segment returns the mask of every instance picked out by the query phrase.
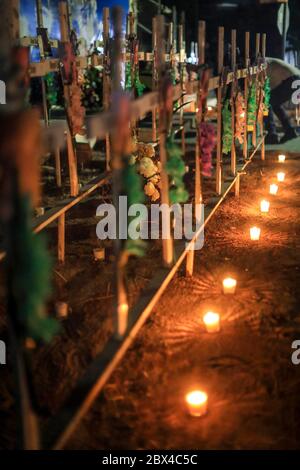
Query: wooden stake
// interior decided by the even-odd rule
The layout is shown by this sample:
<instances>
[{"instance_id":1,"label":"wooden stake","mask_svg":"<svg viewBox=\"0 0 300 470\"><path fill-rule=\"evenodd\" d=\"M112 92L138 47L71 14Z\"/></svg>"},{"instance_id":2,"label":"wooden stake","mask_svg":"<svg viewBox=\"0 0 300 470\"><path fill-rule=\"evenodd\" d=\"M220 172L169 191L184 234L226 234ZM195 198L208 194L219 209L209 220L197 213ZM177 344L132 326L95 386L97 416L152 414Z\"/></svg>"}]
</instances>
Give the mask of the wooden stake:
<instances>
[{"instance_id":1,"label":"wooden stake","mask_svg":"<svg viewBox=\"0 0 300 470\"><path fill-rule=\"evenodd\" d=\"M157 34L156 21L156 17L154 17L152 21L152 48L153 52L152 73L152 91L156 90L157 86ZM153 108L152 115L152 141L156 143L157 137L157 122L156 120L157 116L157 112L156 108Z\"/></svg>"},{"instance_id":2,"label":"wooden stake","mask_svg":"<svg viewBox=\"0 0 300 470\"><path fill-rule=\"evenodd\" d=\"M221 196L222 190L222 88L220 85L217 92L217 152L216 175L216 193ZM224 27L219 27L218 32L218 74L220 78L223 70L224 62Z\"/></svg>"},{"instance_id":3,"label":"wooden stake","mask_svg":"<svg viewBox=\"0 0 300 470\"><path fill-rule=\"evenodd\" d=\"M55 151L55 163L56 181L57 187L59 187L59 189L62 185L61 170L60 152L60 148L58 146Z\"/></svg>"},{"instance_id":4,"label":"wooden stake","mask_svg":"<svg viewBox=\"0 0 300 470\"><path fill-rule=\"evenodd\" d=\"M244 157L245 161L248 157L248 132L247 128L248 122L248 103L249 81L249 75L247 71L247 76L245 77L244 88L245 110L245 135L243 149ZM250 33L246 31L245 36L245 66L247 70L249 66L250 50Z\"/></svg>"},{"instance_id":5,"label":"wooden stake","mask_svg":"<svg viewBox=\"0 0 300 470\"><path fill-rule=\"evenodd\" d=\"M231 87L231 98L232 120L232 129L233 135L231 151L231 172L234 177L236 174L236 158L235 137L235 133L236 121L235 110L236 88L236 81L234 77ZM236 68L236 30L232 30L231 33L231 69L235 74Z\"/></svg>"},{"instance_id":6,"label":"wooden stake","mask_svg":"<svg viewBox=\"0 0 300 470\"><path fill-rule=\"evenodd\" d=\"M59 216L58 221L58 260L61 264L65 262L65 213L64 213Z\"/></svg>"},{"instance_id":7,"label":"wooden stake","mask_svg":"<svg viewBox=\"0 0 300 470\"><path fill-rule=\"evenodd\" d=\"M119 210L119 199L122 189L122 176L123 164L122 159L124 148L128 145L127 140L129 137L129 115L126 123L122 114L124 113L122 100L121 89L122 55L122 10L119 6L112 9L112 18L114 34L112 64L112 93L113 101L112 106L115 118L118 122L118 129L113 131L112 148L112 161L111 161L113 173L112 177L113 181L113 199L116 213L117 223L117 231L116 238L114 242L114 250L116 259L115 266L115 280L116 298L114 316L114 329L116 338L121 340L124 336L126 332L128 323L128 303L125 285L125 277L126 255L123 251L122 243L120 239L119 230L120 211ZM117 141L119 137L123 144L120 146ZM117 115L121 110L121 116Z\"/></svg>"},{"instance_id":8,"label":"wooden stake","mask_svg":"<svg viewBox=\"0 0 300 470\"><path fill-rule=\"evenodd\" d=\"M103 80L103 104L104 110L108 110L110 105L110 85L109 72L110 74L109 65L109 28L110 20L109 16L110 12L109 8L105 7L103 10L103 33L104 55ZM111 152L110 135L106 134L105 138L106 146L106 170L109 171L110 169Z\"/></svg>"},{"instance_id":9,"label":"wooden stake","mask_svg":"<svg viewBox=\"0 0 300 470\"><path fill-rule=\"evenodd\" d=\"M166 144L167 129L165 122L161 122L161 117L162 113L160 111L159 147L161 166L161 202L169 207L169 179L165 169L167 161ZM158 73L159 83L161 87L163 86L163 82L165 75L165 41L164 37L165 27L164 15L159 15L156 17L157 39L157 51ZM166 266L172 265L173 260L173 241L171 237L170 214L168 214L166 224L167 228L166 233L167 238L162 240L163 256L163 261ZM161 101L160 106L164 106L166 104ZM162 89L161 88L161 100L163 97Z\"/></svg>"},{"instance_id":10,"label":"wooden stake","mask_svg":"<svg viewBox=\"0 0 300 470\"><path fill-rule=\"evenodd\" d=\"M68 164L69 168L70 186L70 195L75 198L78 194L79 190L78 177L77 166L77 162L76 155L74 151L74 144L70 131L67 131L67 144Z\"/></svg>"},{"instance_id":11,"label":"wooden stake","mask_svg":"<svg viewBox=\"0 0 300 470\"><path fill-rule=\"evenodd\" d=\"M67 147L69 168L70 182L70 192L71 196L77 196L79 191L78 178L75 138L71 134L71 127L68 119L67 119L69 130L67 133ZM59 17L60 21L61 41L65 43L70 41L70 28L68 8L68 4L63 1L59 1ZM68 85L64 85L64 92L66 111L69 106L70 100L70 89Z\"/></svg>"}]
</instances>

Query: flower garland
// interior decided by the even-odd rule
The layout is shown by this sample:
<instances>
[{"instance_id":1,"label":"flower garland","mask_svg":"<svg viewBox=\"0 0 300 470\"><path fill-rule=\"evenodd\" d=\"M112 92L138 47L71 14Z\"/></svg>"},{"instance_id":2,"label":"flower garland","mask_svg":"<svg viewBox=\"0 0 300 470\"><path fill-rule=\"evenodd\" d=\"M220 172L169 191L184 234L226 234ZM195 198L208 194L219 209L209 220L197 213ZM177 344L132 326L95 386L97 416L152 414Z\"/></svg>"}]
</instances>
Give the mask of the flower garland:
<instances>
[{"instance_id":1,"label":"flower garland","mask_svg":"<svg viewBox=\"0 0 300 470\"><path fill-rule=\"evenodd\" d=\"M252 84L250 88L250 90L248 100L248 108L247 112L248 118L248 123L247 121L248 126L254 126L256 121L257 103L257 97L256 84Z\"/></svg>"},{"instance_id":2,"label":"flower garland","mask_svg":"<svg viewBox=\"0 0 300 470\"><path fill-rule=\"evenodd\" d=\"M144 187L144 192L151 200L153 202L157 201L160 197L159 184L160 186L160 173L161 169L160 162L155 160L155 152L154 148L151 144L147 144L139 143L137 146L135 161L137 165L137 170L147 181Z\"/></svg>"},{"instance_id":3,"label":"flower garland","mask_svg":"<svg viewBox=\"0 0 300 470\"><path fill-rule=\"evenodd\" d=\"M199 145L201 157L201 169L203 176L212 177L212 153L215 147L216 143L216 133L215 128L211 123L202 122L199 126L198 137L199 135Z\"/></svg>"},{"instance_id":4,"label":"flower garland","mask_svg":"<svg viewBox=\"0 0 300 470\"><path fill-rule=\"evenodd\" d=\"M222 143L222 152L226 155L231 152L232 144L233 140L232 119L232 113L231 109L230 100L226 99L223 106L222 113L223 130Z\"/></svg>"},{"instance_id":5,"label":"flower garland","mask_svg":"<svg viewBox=\"0 0 300 470\"><path fill-rule=\"evenodd\" d=\"M20 329L24 338L28 337L38 341L44 341L49 342L52 338L59 330L59 326L56 320L47 316L44 310L44 304L50 294L51 262L47 250L45 240L41 234L35 235L32 230L31 221L31 204L28 196L16 195L16 207L14 219L12 220L11 235L11 246L12 252L8 252L8 258L10 261L10 281L14 298L16 317Z\"/></svg>"},{"instance_id":6,"label":"flower garland","mask_svg":"<svg viewBox=\"0 0 300 470\"><path fill-rule=\"evenodd\" d=\"M82 103L85 108L91 110L100 108L102 104L102 79L101 75L99 71L96 67L90 67L85 70L83 77L83 81L81 85L82 91Z\"/></svg>"},{"instance_id":7,"label":"flower garland","mask_svg":"<svg viewBox=\"0 0 300 470\"><path fill-rule=\"evenodd\" d=\"M242 145L244 141L245 133L245 101L242 93L238 92L236 99L235 106L235 139Z\"/></svg>"},{"instance_id":8,"label":"flower garland","mask_svg":"<svg viewBox=\"0 0 300 470\"><path fill-rule=\"evenodd\" d=\"M171 204L180 203L185 203L188 199L189 196L184 184L183 177L185 173L185 166L184 162L182 158L182 153L180 148L175 144L173 135L170 135L166 141L167 160L166 167L166 171L168 175L171 179L171 186L169 194Z\"/></svg>"},{"instance_id":9,"label":"flower garland","mask_svg":"<svg viewBox=\"0 0 300 470\"><path fill-rule=\"evenodd\" d=\"M270 83L270 79L271 78L267 77L264 84L264 112L267 113L269 109L270 105L271 91Z\"/></svg>"},{"instance_id":10,"label":"flower garland","mask_svg":"<svg viewBox=\"0 0 300 470\"><path fill-rule=\"evenodd\" d=\"M145 198L144 194L142 190L142 186L140 177L137 172L135 164L132 164L132 160L131 157L126 160L125 165L122 176L124 191L127 197L128 208L135 204L141 204L144 202ZM145 249L146 245L144 241L140 239L134 240L129 238L129 236L125 243L125 249L128 255L131 255L141 257L145 255ZM128 226L134 218L129 216L128 221Z\"/></svg>"}]
</instances>

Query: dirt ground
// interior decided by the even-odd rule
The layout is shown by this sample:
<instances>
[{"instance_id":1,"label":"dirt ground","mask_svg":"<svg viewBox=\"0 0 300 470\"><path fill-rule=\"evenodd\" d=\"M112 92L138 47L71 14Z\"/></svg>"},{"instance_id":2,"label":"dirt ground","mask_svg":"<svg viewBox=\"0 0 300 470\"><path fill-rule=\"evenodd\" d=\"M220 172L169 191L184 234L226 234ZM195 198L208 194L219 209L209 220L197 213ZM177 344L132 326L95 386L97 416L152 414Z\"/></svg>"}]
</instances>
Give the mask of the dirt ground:
<instances>
[{"instance_id":1,"label":"dirt ground","mask_svg":"<svg viewBox=\"0 0 300 470\"><path fill-rule=\"evenodd\" d=\"M191 279L184 277L184 268L177 274L118 368L69 443L68 449L300 449L300 368L291 363L291 343L300 337L300 294L298 289L300 278L300 162L294 154L289 155L288 161L281 165L275 161L276 154L269 154L264 165L257 156L241 180L241 195L239 199L230 195L206 229L204 248L196 254L195 275ZM65 266L57 266L54 273L55 289L52 308L56 300L66 300L71 308L69 318L62 323L62 333L50 345L38 350L34 360L34 373L40 405L46 416L56 412L89 362L103 347L112 330L112 281L113 267L110 263L100 264L92 260L92 248L99 245L95 235L95 211L100 198L75 208L69 217L67 231L67 260ZM129 262L127 277L131 305L160 264L160 245L151 244L147 260ZM0 414L2 418L1 448L14 448L15 425L13 417L12 377L0 383L2 400ZM199 419L190 417L186 412L184 396L194 386L206 390L209 397L208 415ZM220 334L207 335L200 319L206 310L219 311L223 320ZM238 278L238 290L235 296L223 296L220 281L230 273ZM268 196L268 188L279 168L284 168L287 176L276 197ZM249 241L249 227L259 225L262 230L262 239L257 243ZM270 214L261 217L258 204L263 197L271 201ZM56 229L49 230L54 239ZM105 198L105 188L100 196Z\"/></svg>"}]
</instances>

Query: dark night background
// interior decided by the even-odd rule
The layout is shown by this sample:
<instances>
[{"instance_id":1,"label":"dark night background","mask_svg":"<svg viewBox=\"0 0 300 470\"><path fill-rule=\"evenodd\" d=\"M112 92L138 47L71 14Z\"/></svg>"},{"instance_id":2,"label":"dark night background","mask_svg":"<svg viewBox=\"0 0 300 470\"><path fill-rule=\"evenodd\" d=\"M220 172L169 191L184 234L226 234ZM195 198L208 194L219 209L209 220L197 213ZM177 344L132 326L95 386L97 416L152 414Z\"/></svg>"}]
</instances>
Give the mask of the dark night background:
<instances>
[{"instance_id":1,"label":"dark night background","mask_svg":"<svg viewBox=\"0 0 300 470\"><path fill-rule=\"evenodd\" d=\"M269 56L282 58L282 39L277 27L277 15L281 4L260 4L258 0L164 0L164 4L171 7L176 5L178 13L178 18L180 18L180 12L185 11L187 28L186 29L186 39L188 51L190 47L191 42L196 40L197 36L197 24L199 19L207 20L207 37L210 48L210 59L214 62L216 50L217 30L218 26L225 26L225 40L230 41L230 29L237 29L238 37L238 45L243 54L244 34L246 30L252 32L251 50L254 50L254 33L258 32L263 33L267 33L267 55ZM300 0L289 0L290 16L290 24L288 32L287 50L297 50L300 45L300 34L299 30L300 20ZM142 23L149 27L150 19L157 9L149 0L141 0L139 6L140 14L139 18ZM147 41L147 35L143 33L143 40Z\"/></svg>"}]
</instances>

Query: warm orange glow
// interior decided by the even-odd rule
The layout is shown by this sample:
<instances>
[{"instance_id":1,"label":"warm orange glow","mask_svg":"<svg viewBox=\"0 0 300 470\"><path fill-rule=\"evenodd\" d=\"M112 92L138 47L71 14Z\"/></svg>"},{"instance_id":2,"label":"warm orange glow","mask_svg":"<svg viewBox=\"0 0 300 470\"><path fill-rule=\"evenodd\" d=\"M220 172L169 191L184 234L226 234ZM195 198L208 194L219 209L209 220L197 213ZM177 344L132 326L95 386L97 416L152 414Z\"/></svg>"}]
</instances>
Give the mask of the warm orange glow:
<instances>
[{"instance_id":1,"label":"warm orange glow","mask_svg":"<svg viewBox=\"0 0 300 470\"><path fill-rule=\"evenodd\" d=\"M266 200L262 200L260 204L260 209L262 213L268 213L270 208L270 202Z\"/></svg>"},{"instance_id":2,"label":"warm orange glow","mask_svg":"<svg viewBox=\"0 0 300 470\"><path fill-rule=\"evenodd\" d=\"M118 332L119 336L123 336L125 333L127 329L128 323L128 304L124 303L123 303L118 306Z\"/></svg>"},{"instance_id":3,"label":"warm orange glow","mask_svg":"<svg viewBox=\"0 0 300 470\"><path fill-rule=\"evenodd\" d=\"M203 391L199 390L194 390L196 391L189 392L186 396L186 402L190 416L199 417L205 415L207 412L207 406L208 398L207 394Z\"/></svg>"},{"instance_id":4,"label":"warm orange glow","mask_svg":"<svg viewBox=\"0 0 300 470\"><path fill-rule=\"evenodd\" d=\"M223 290L224 294L234 294L236 290L237 282L235 279L231 278L225 278L223 281Z\"/></svg>"},{"instance_id":5,"label":"warm orange glow","mask_svg":"<svg viewBox=\"0 0 300 470\"><path fill-rule=\"evenodd\" d=\"M220 316L218 313L212 312L208 312L204 315L203 319L204 325L205 323L206 331L209 333L216 333L220 331Z\"/></svg>"},{"instance_id":6,"label":"warm orange glow","mask_svg":"<svg viewBox=\"0 0 300 470\"><path fill-rule=\"evenodd\" d=\"M278 161L281 163L285 162L286 158L287 157L283 154L279 155L278 156Z\"/></svg>"},{"instance_id":7,"label":"warm orange glow","mask_svg":"<svg viewBox=\"0 0 300 470\"><path fill-rule=\"evenodd\" d=\"M277 194L278 190L278 185L276 184L271 184L270 187L270 194L275 195Z\"/></svg>"},{"instance_id":8,"label":"warm orange glow","mask_svg":"<svg viewBox=\"0 0 300 470\"><path fill-rule=\"evenodd\" d=\"M281 172L277 173L277 178L278 182L283 182L285 179L285 174L284 172Z\"/></svg>"},{"instance_id":9,"label":"warm orange glow","mask_svg":"<svg viewBox=\"0 0 300 470\"><path fill-rule=\"evenodd\" d=\"M209 110L207 111L212 111L214 109L210 106L209 105L207 109Z\"/></svg>"},{"instance_id":10,"label":"warm orange glow","mask_svg":"<svg viewBox=\"0 0 300 470\"><path fill-rule=\"evenodd\" d=\"M242 112L240 115L241 118L244 118L245 116L245 112Z\"/></svg>"},{"instance_id":11,"label":"warm orange glow","mask_svg":"<svg viewBox=\"0 0 300 470\"><path fill-rule=\"evenodd\" d=\"M251 227L250 230L250 237L252 241L258 241L260 239L261 229L257 227Z\"/></svg>"}]
</instances>

